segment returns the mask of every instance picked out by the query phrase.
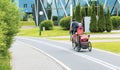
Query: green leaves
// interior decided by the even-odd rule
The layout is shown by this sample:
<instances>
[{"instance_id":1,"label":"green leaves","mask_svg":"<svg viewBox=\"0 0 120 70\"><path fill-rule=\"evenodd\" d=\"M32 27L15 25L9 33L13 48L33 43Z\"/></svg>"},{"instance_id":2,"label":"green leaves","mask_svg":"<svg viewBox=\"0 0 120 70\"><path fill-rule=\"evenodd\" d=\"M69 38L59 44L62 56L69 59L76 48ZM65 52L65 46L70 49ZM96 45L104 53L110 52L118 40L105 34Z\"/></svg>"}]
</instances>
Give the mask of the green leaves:
<instances>
[{"instance_id":1,"label":"green leaves","mask_svg":"<svg viewBox=\"0 0 120 70\"><path fill-rule=\"evenodd\" d=\"M70 29L70 16L69 16L62 18L60 21L60 25L63 29L68 30Z\"/></svg>"},{"instance_id":2,"label":"green leaves","mask_svg":"<svg viewBox=\"0 0 120 70\"><path fill-rule=\"evenodd\" d=\"M97 21L95 9L95 5L93 1L92 6L92 11L90 23L90 31L93 32L97 32L98 30Z\"/></svg>"},{"instance_id":3,"label":"green leaves","mask_svg":"<svg viewBox=\"0 0 120 70\"><path fill-rule=\"evenodd\" d=\"M81 8L80 3L78 3L75 10L75 17L76 21L81 22L82 17L81 19L81 13L80 12Z\"/></svg>"},{"instance_id":4,"label":"green leaves","mask_svg":"<svg viewBox=\"0 0 120 70\"><path fill-rule=\"evenodd\" d=\"M0 0L0 51L3 51L3 53L0 53L0 54L4 54L7 55L7 52L6 52L8 49L8 47L9 49L13 41L14 36L15 36L18 31L18 24L20 19L20 15L19 12L20 14L19 10L13 2L12 4L10 0Z\"/></svg>"},{"instance_id":5,"label":"green leaves","mask_svg":"<svg viewBox=\"0 0 120 70\"><path fill-rule=\"evenodd\" d=\"M41 25L41 28L45 27L45 30L52 30L53 28L53 21L49 20L45 20L43 21L42 21L40 25Z\"/></svg>"},{"instance_id":6,"label":"green leaves","mask_svg":"<svg viewBox=\"0 0 120 70\"><path fill-rule=\"evenodd\" d=\"M98 30L99 32L103 32L107 29L106 28L105 15L104 13L103 4L100 4L99 13L98 26Z\"/></svg>"}]
</instances>

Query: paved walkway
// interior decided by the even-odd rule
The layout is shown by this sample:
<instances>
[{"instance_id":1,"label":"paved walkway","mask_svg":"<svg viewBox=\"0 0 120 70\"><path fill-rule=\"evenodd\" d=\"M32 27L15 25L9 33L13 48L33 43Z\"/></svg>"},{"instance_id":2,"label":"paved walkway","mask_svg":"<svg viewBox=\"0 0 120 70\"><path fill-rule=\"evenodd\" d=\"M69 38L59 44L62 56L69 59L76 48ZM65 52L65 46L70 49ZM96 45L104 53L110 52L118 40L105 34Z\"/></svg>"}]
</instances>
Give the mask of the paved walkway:
<instances>
[{"instance_id":1,"label":"paved walkway","mask_svg":"<svg viewBox=\"0 0 120 70\"><path fill-rule=\"evenodd\" d=\"M12 70L64 70L62 66L61 68L61 65L60 65L46 55L42 53L41 53L38 51L30 47L27 47L29 46L18 41L16 41L12 46L10 49L11 55L12 53L12 58L11 62L12 66Z\"/></svg>"}]
</instances>

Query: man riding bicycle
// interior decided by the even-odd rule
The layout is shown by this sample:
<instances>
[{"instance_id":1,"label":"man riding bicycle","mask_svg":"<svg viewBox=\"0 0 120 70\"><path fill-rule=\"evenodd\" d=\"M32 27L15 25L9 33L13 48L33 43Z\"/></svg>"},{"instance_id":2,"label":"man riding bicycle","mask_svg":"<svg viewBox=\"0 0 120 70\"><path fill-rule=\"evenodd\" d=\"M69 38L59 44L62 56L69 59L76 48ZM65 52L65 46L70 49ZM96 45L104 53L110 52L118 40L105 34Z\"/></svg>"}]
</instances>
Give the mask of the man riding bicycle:
<instances>
[{"instance_id":1,"label":"man riding bicycle","mask_svg":"<svg viewBox=\"0 0 120 70\"><path fill-rule=\"evenodd\" d=\"M70 32L72 35L76 33L77 32L77 28L80 27L82 27L82 23L76 22L78 21L73 20L73 21L70 26Z\"/></svg>"}]
</instances>

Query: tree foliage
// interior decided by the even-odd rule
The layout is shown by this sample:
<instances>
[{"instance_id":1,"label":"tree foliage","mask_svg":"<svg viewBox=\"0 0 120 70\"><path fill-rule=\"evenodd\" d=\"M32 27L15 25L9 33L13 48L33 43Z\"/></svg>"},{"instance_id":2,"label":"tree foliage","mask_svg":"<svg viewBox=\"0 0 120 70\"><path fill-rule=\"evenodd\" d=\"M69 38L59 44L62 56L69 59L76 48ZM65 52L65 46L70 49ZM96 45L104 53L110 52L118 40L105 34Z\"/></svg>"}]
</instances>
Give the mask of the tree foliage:
<instances>
[{"instance_id":1,"label":"tree foliage","mask_svg":"<svg viewBox=\"0 0 120 70\"><path fill-rule=\"evenodd\" d=\"M51 19L52 11L52 7L51 9L52 3L51 4L47 3L47 15L49 20Z\"/></svg>"},{"instance_id":2,"label":"tree foliage","mask_svg":"<svg viewBox=\"0 0 120 70\"><path fill-rule=\"evenodd\" d=\"M100 32L104 32L106 30L105 17L104 13L103 4L100 4L99 13L98 26L98 31Z\"/></svg>"},{"instance_id":3,"label":"tree foliage","mask_svg":"<svg viewBox=\"0 0 120 70\"><path fill-rule=\"evenodd\" d=\"M110 18L110 11L108 7L106 18L106 30L107 32L111 32L111 31L113 28L112 22Z\"/></svg>"},{"instance_id":4,"label":"tree foliage","mask_svg":"<svg viewBox=\"0 0 120 70\"><path fill-rule=\"evenodd\" d=\"M81 11L81 15L82 17L86 16L86 14L85 7L82 7Z\"/></svg>"},{"instance_id":5,"label":"tree foliage","mask_svg":"<svg viewBox=\"0 0 120 70\"><path fill-rule=\"evenodd\" d=\"M6 52L8 49L8 47L9 49L13 41L14 36L15 36L18 31L19 26L18 25L20 18L19 10L14 3L11 3L10 0L0 0L0 34L2 39L0 39L0 41L3 41L3 43L0 43L0 50L3 50L1 51ZM2 45L4 46L1 46Z\"/></svg>"},{"instance_id":6,"label":"tree foliage","mask_svg":"<svg viewBox=\"0 0 120 70\"><path fill-rule=\"evenodd\" d=\"M52 30L53 28L53 21L49 20L45 20L41 22L41 28L45 27L45 30Z\"/></svg>"},{"instance_id":7,"label":"tree foliage","mask_svg":"<svg viewBox=\"0 0 120 70\"><path fill-rule=\"evenodd\" d=\"M80 3L78 3L75 10L75 17L76 21L81 22L81 18L82 20L80 12L81 8Z\"/></svg>"},{"instance_id":8,"label":"tree foliage","mask_svg":"<svg viewBox=\"0 0 120 70\"><path fill-rule=\"evenodd\" d=\"M70 29L70 16L69 16L62 18L60 21L60 25L63 29L68 30Z\"/></svg>"},{"instance_id":9,"label":"tree foliage","mask_svg":"<svg viewBox=\"0 0 120 70\"><path fill-rule=\"evenodd\" d=\"M97 21L96 17L95 6L94 1L92 4L92 11L90 23L90 32L97 32L98 30Z\"/></svg>"},{"instance_id":10,"label":"tree foliage","mask_svg":"<svg viewBox=\"0 0 120 70\"><path fill-rule=\"evenodd\" d=\"M75 19L75 8L73 8L72 13L73 17L72 15L72 19Z\"/></svg>"},{"instance_id":11,"label":"tree foliage","mask_svg":"<svg viewBox=\"0 0 120 70\"><path fill-rule=\"evenodd\" d=\"M91 16L92 12L92 11L91 7L88 7L88 16Z\"/></svg>"}]
</instances>

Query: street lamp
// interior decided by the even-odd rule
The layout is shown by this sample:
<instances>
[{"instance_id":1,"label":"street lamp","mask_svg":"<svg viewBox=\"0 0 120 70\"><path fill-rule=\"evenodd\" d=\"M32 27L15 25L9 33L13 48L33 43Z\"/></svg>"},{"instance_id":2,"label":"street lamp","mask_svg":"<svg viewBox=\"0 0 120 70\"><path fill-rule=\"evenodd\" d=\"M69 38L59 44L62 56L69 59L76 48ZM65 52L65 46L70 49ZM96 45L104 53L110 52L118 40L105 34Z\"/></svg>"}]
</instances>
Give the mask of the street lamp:
<instances>
[{"instance_id":1,"label":"street lamp","mask_svg":"<svg viewBox=\"0 0 120 70\"><path fill-rule=\"evenodd\" d=\"M40 18L40 23L39 28L40 30L39 35L41 35L42 28L41 25L41 18L43 14L43 11L41 11L39 12Z\"/></svg>"}]
</instances>

